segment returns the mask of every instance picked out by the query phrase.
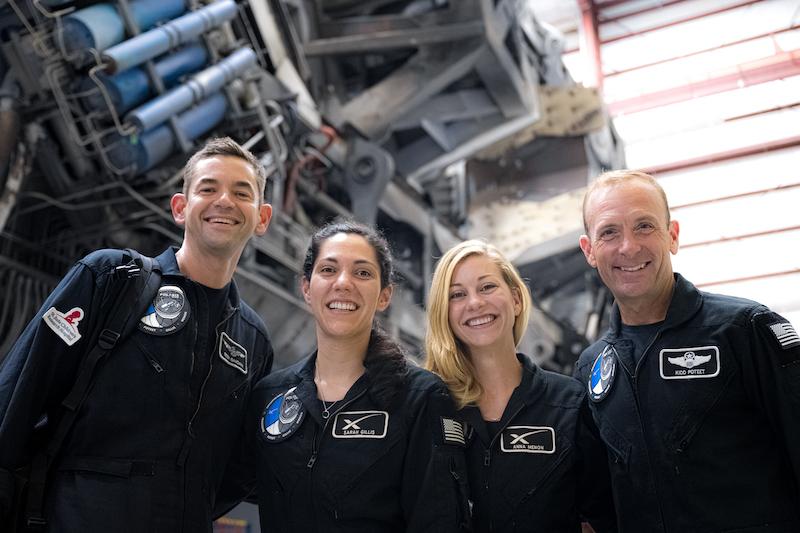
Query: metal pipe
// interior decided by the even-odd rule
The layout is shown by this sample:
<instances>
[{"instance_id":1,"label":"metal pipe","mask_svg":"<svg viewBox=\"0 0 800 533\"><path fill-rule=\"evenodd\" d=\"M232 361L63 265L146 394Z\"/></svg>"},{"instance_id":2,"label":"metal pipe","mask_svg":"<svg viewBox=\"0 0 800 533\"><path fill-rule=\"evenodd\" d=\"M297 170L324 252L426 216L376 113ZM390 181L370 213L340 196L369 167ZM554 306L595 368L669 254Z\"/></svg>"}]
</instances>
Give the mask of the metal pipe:
<instances>
[{"instance_id":1,"label":"metal pipe","mask_svg":"<svg viewBox=\"0 0 800 533\"><path fill-rule=\"evenodd\" d=\"M187 109L196 102L206 99L210 95L220 91L223 87L256 63L256 56L251 48L241 48L217 64L201 71L184 84L179 86L165 94L150 101L139 107L127 115L126 122L130 122L140 131L149 130L164 122L170 117Z\"/></svg>"},{"instance_id":2,"label":"metal pipe","mask_svg":"<svg viewBox=\"0 0 800 533\"><path fill-rule=\"evenodd\" d=\"M95 81L87 77L82 83L82 89L88 93L82 100L83 107L89 112L107 110L107 103L101 91L105 90L117 114L123 114L149 98L154 94L154 88L147 73L142 67L135 67L113 76L98 73L97 78L103 86L99 90L90 90L96 87ZM163 58L154 64L155 75L161 80L165 87L170 88L174 86L182 76L198 70L208 62L208 54L205 48L199 44L194 44L183 48Z\"/></svg>"},{"instance_id":3,"label":"metal pipe","mask_svg":"<svg viewBox=\"0 0 800 533\"><path fill-rule=\"evenodd\" d=\"M109 74L120 72L154 58L179 45L194 39L205 32L235 17L238 11L237 6L234 0L219 0L203 8L180 17L164 25L146 32L105 50L102 55L105 71Z\"/></svg>"},{"instance_id":4,"label":"metal pipe","mask_svg":"<svg viewBox=\"0 0 800 533\"><path fill-rule=\"evenodd\" d=\"M58 38L63 44L65 52L80 62L84 62L92 56L86 52L90 49L102 51L122 41L125 37L125 22L115 6L110 3L101 3L78 10L63 18ZM138 28L142 30L150 29L160 22L174 18L186 11L184 0L131 0L130 5L130 13Z\"/></svg>"},{"instance_id":5,"label":"metal pipe","mask_svg":"<svg viewBox=\"0 0 800 533\"><path fill-rule=\"evenodd\" d=\"M169 125L163 124L139 136L136 142L131 141L130 137L123 138L108 152L108 158L113 165L120 169L132 168L136 175L152 168L174 152L177 147L177 140L174 133ZM226 97L222 93L217 93L181 115L177 119L177 124L184 136L191 141L210 130L224 118L228 105Z\"/></svg>"}]
</instances>

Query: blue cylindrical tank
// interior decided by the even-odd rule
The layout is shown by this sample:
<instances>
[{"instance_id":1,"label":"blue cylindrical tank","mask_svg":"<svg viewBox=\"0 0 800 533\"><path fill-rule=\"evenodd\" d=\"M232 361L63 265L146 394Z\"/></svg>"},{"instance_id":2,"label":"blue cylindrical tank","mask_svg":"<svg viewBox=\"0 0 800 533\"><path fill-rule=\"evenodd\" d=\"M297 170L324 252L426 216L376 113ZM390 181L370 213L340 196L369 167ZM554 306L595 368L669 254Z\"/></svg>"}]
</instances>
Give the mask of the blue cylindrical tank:
<instances>
[{"instance_id":1,"label":"blue cylindrical tank","mask_svg":"<svg viewBox=\"0 0 800 533\"><path fill-rule=\"evenodd\" d=\"M164 53L168 50L196 38L203 33L233 18L237 12L237 7L234 0L219 0L203 8L178 18L164 25L141 34L106 50L102 55L105 71L109 74L114 74L135 66Z\"/></svg>"},{"instance_id":2,"label":"blue cylindrical tank","mask_svg":"<svg viewBox=\"0 0 800 533\"><path fill-rule=\"evenodd\" d=\"M132 142L130 137L121 138L108 154L109 159L118 169L123 169L133 166L135 174L139 174L152 168L173 153L178 147L177 141L169 124L163 124L139 135L136 142ZM179 116L177 120L178 126L183 134L188 140L192 140L208 132L223 119L227 110L227 100L222 93L217 93Z\"/></svg>"},{"instance_id":3,"label":"blue cylindrical tank","mask_svg":"<svg viewBox=\"0 0 800 533\"><path fill-rule=\"evenodd\" d=\"M243 73L256 62L256 56L251 48L241 48L217 64L205 69L194 76L186 83L146 103L128 114L125 120L133 124L140 130L148 130L165 121L171 116L181 112L195 103L220 90L228 83Z\"/></svg>"},{"instance_id":4,"label":"blue cylindrical tank","mask_svg":"<svg viewBox=\"0 0 800 533\"><path fill-rule=\"evenodd\" d=\"M123 114L137 105L143 102L154 94L150 79L144 68L133 68L113 76L98 73L98 77L106 90L117 113ZM170 88L174 86L182 76L196 71L203 67L208 61L208 55L205 47L199 44L193 44L178 50L171 54L161 57L154 65L155 74L160 77L165 87ZM92 79L86 77L81 84L81 90L87 94L82 100L84 108L87 112L96 111L107 111L107 105Z\"/></svg>"},{"instance_id":5,"label":"blue cylindrical tank","mask_svg":"<svg viewBox=\"0 0 800 533\"><path fill-rule=\"evenodd\" d=\"M88 49L102 51L122 41L126 37L125 24L116 7L110 3L100 3L73 12L62 19L59 37L62 41L66 52L80 63L85 63L90 56ZM160 22L175 18L186 10L184 0L131 0L129 4L134 20L142 31L148 30Z\"/></svg>"}]
</instances>

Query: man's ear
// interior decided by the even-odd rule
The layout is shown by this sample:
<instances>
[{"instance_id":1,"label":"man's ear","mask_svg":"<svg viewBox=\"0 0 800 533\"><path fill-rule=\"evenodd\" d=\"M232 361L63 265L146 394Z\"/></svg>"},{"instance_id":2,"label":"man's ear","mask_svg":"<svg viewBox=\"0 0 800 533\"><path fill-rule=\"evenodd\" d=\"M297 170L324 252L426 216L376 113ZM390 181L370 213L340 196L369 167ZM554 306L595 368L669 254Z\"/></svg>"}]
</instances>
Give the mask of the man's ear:
<instances>
[{"instance_id":1,"label":"man's ear","mask_svg":"<svg viewBox=\"0 0 800 533\"><path fill-rule=\"evenodd\" d=\"M586 234L580 236L579 241L580 248L583 252L585 257L588 264L594 268L597 268L597 263L593 253L593 248L591 240Z\"/></svg>"},{"instance_id":2,"label":"man's ear","mask_svg":"<svg viewBox=\"0 0 800 533\"><path fill-rule=\"evenodd\" d=\"M377 307L377 310L382 312L389 306L393 292L393 286L391 285L382 289L379 295Z\"/></svg>"},{"instance_id":3,"label":"man's ear","mask_svg":"<svg viewBox=\"0 0 800 533\"><path fill-rule=\"evenodd\" d=\"M271 205L267 203L262 203L259 207L259 221L254 231L254 235L263 235L266 231L269 225L272 215L273 210Z\"/></svg>"},{"instance_id":4,"label":"man's ear","mask_svg":"<svg viewBox=\"0 0 800 533\"><path fill-rule=\"evenodd\" d=\"M679 224L677 220L672 220L669 225L669 233L671 241L670 244L670 252L674 255L678 252L679 246Z\"/></svg>"},{"instance_id":5,"label":"man's ear","mask_svg":"<svg viewBox=\"0 0 800 533\"><path fill-rule=\"evenodd\" d=\"M172 196L170 203L173 218L179 226L183 226L185 223L185 211L187 203L187 197L182 193L177 193Z\"/></svg>"}]
</instances>

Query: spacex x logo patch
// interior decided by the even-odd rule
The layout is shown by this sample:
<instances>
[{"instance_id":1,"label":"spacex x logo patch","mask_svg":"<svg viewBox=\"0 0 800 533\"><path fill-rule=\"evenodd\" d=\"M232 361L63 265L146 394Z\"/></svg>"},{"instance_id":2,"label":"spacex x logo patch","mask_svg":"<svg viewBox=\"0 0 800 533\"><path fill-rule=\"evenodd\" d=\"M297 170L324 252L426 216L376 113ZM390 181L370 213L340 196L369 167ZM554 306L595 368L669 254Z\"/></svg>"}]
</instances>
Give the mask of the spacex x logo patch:
<instances>
[{"instance_id":1,"label":"spacex x logo patch","mask_svg":"<svg viewBox=\"0 0 800 533\"><path fill-rule=\"evenodd\" d=\"M555 430L551 427L525 426L509 426L501 433L501 451L508 453L526 453L551 454L555 452Z\"/></svg>"},{"instance_id":2,"label":"spacex x logo patch","mask_svg":"<svg viewBox=\"0 0 800 533\"><path fill-rule=\"evenodd\" d=\"M388 412L382 411L351 411L343 412L339 411L335 416L332 431L332 437L342 439L351 438L366 438L381 439L386 437L389 417Z\"/></svg>"},{"instance_id":3,"label":"spacex x logo patch","mask_svg":"<svg viewBox=\"0 0 800 533\"><path fill-rule=\"evenodd\" d=\"M668 349L661 350L659 357L660 374L663 379L684 379L709 378L717 376L720 370L720 363L719 350L717 346Z\"/></svg>"}]
</instances>

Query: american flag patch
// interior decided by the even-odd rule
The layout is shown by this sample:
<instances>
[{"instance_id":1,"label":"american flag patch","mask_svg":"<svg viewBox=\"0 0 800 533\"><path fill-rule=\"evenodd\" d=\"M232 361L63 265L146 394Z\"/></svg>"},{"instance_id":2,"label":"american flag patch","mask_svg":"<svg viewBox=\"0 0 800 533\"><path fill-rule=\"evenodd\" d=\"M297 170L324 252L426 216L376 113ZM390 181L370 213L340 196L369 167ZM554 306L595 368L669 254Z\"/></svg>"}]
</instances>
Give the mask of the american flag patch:
<instances>
[{"instance_id":1,"label":"american flag patch","mask_svg":"<svg viewBox=\"0 0 800 533\"><path fill-rule=\"evenodd\" d=\"M782 348L786 349L797 346L800 346L800 337L791 324L792 323L786 322L771 324L769 327L775 336Z\"/></svg>"},{"instance_id":2,"label":"american flag patch","mask_svg":"<svg viewBox=\"0 0 800 533\"><path fill-rule=\"evenodd\" d=\"M464 427L462 423L450 418L442 417L441 419L442 423L444 443L457 444L464 446L465 444Z\"/></svg>"}]
</instances>

